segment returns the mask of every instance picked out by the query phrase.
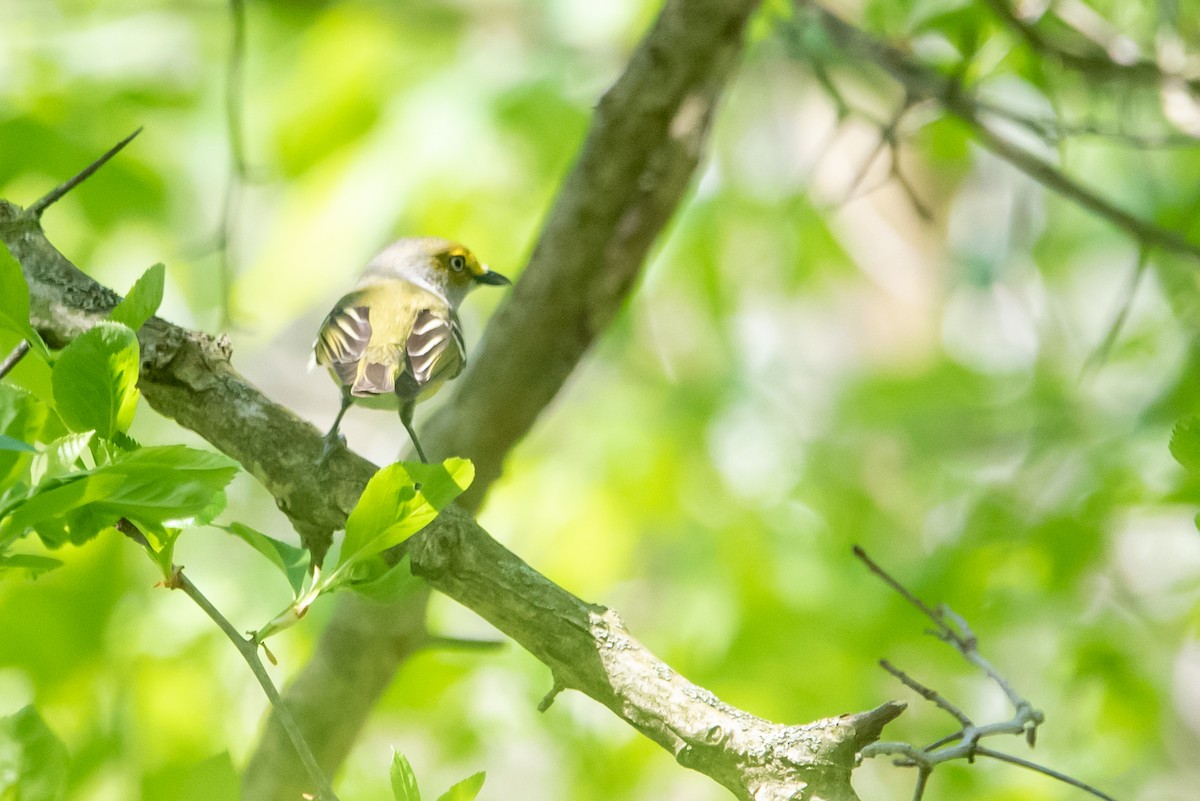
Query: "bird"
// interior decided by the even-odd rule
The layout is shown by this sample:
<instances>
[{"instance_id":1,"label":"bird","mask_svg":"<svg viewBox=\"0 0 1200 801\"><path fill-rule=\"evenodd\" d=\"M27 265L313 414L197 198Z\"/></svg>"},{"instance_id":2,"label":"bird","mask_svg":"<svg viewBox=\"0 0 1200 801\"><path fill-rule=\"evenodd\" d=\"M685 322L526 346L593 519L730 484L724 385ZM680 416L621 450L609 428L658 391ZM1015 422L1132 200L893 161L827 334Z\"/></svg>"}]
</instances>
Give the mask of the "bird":
<instances>
[{"instance_id":1,"label":"bird","mask_svg":"<svg viewBox=\"0 0 1200 801\"><path fill-rule=\"evenodd\" d=\"M421 462L429 462L412 425L415 404L433 395L443 384L459 375L466 365L466 351L457 310L469 291L478 285L507 286L512 282L483 263L465 246L439 237L404 237L392 243L370 260L356 286L336 303L321 325L312 349L315 364L325 367L341 390L341 406L329 431L325 435L322 462L342 439L339 433L340 422L352 403L379 408L396 408Z\"/></svg>"}]
</instances>

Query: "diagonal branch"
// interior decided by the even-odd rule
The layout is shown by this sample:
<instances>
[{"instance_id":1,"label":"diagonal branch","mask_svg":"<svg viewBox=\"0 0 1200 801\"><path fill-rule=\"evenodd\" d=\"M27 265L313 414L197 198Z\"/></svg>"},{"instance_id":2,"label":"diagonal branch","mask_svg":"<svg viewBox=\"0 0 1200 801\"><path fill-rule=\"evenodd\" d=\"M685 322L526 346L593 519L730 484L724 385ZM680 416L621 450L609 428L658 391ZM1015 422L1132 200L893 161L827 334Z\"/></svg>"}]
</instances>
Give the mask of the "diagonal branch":
<instances>
[{"instance_id":1,"label":"diagonal branch","mask_svg":"<svg viewBox=\"0 0 1200 801\"><path fill-rule=\"evenodd\" d=\"M143 129L139 127L99 157L80 172L55 188L32 204L26 211L36 219L51 205L56 202L81 183L92 175L139 135Z\"/></svg>"},{"instance_id":2,"label":"diagonal branch","mask_svg":"<svg viewBox=\"0 0 1200 801\"><path fill-rule=\"evenodd\" d=\"M1200 246L1178 233L1141 218L1117 206L1048 161L1005 138L988 125L981 113L981 107L967 94L959 81L923 64L895 47L846 22L817 3L801 1L813 13L830 36L850 59L871 63L884 70L903 87L910 97L935 101L969 127L984 146L1046 187L1104 219L1136 240L1142 247L1162 249L1200 260Z\"/></svg>"},{"instance_id":3,"label":"diagonal branch","mask_svg":"<svg viewBox=\"0 0 1200 801\"><path fill-rule=\"evenodd\" d=\"M884 725L902 712L905 705L893 702L873 710L792 726L773 723L722 703L709 692L689 682L634 639L613 611L582 601L551 582L490 537L467 512L453 506L407 545L413 569L433 587L478 613L549 667L559 688L580 690L601 703L643 734L670 751L681 764L706 774L744 800L773 801L802 797L820 801L855 801L849 780L856 752L877 739ZM188 421L209 426L208 413L231 421L204 428L205 436L236 458L280 498L289 500L288 514L334 515L316 502L303 508L294 501L289 482L325 481L332 504L346 502L358 481L364 484L374 468L348 451L331 455L327 476L313 475L312 465L322 449L321 437L315 428L263 396L228 364L228 343L154 319L139 330L145 371L139 384L151 404ZM116 295L83 275L47 242L35 219L13 205L0 201L0 237L21 263L30 284L35 323L51 342L65 342L99 320L116 302ZM298 717L307 710L289 702ZM330 705L329 697L312 702Z\"/></svg>"},{"instance_id":4,"label":"diagonal branch","mask_svg":"<svg viewBox=\"0 0 1200 801\"><path fill-rule=\"evenodd\" d=\"M1164 71L1156 62L1143 58L1124 61L1119 61L1093 43L1085 50L1054 42L1020 17L1008 0L982 0L984 6L1034 52L1067 68L1085 75L1089 81L1098 80L1118 81L1146 86L1154 89L1171 80L1182 80L1187 87L1193 91L1200 90L1200 81Z\"/></svg>"},{"instance_id":5,"label":"diagonal branch","mask_svg":"<svg viewBox=\"0 0 1200 801\"><path fill-rule=\"evenodd\" d=\"M460 504L476 510L510 450L529 431L597 337L604 331L636 284L649 247L679 203L700 158L720 91L739 59L745 21L758 0L685 0L669 2L632 57L627 69L601 100L577 161L550 210L535 249L516 286L491 321L465 375L451 385L456 393L420 434L432 458L463 454L474 461L478 477ZM286 694L289 701L313 713L305 717L321 735L324 765L336 765L344 758L364 720L402 662L427 641L422 625L423 594L400 609L348 597L339 605L315 653ZM283 730L271 724L247 771L246 786L254 798L292 798L297 793L287 777L301 776Z\"/></svg>"},{"instance_id":6,"label":"diagonal branch","mask_svg":"<svg viewBox=\"0 0 1200 801\"><path fill-rule=\"evenodd\" d=\"M460 453L476 459L481 490L499 473L505 453L523 435L627 297L650 245L681 198L696 164L720 89L735 63L754 0L671 0L638 50L625 74L601 101L582 155L547 221L546 230L509 303L494 319L474 368L460 380L455 402L434 421L426 440L435 453ZM474 610L549 666L559 689L577 689L593 697L691 767L725 785L739 798L773 801L796 797L848 801L856 797L848 781L856 753L904 708L900 703L800 726L777 725L725 705L650 654L609 610L585 603L543 577L489 537L465 511L453 509L410 542L412 566L430 585ZM375 468L351 452L333 452L322 472L311 469L322 449L319 431L265 397L231 367L229 342L153 319L140 330L143 365L140 387L150 404L235 458L268 489L307 541L316 542L341 526ZM346 612L327 630L317 655L334 681L286 698L303 726L348 717L353 723L333 733L342 752L318 752L322 765L336 764L401 657L386 652L407 613L419 619L420 606L378 611L355 626ZM0 237L20 261L31 287L35 323L59 344L84 331L117 302L116 295L82 275L45 238L34 216L0 201ZM266 798L257 786L245 797ZM372 686L358 690L365 672ZM348 696L358 709L341 706Z\"/></svg>"},{"instance_id":7,"label":"diagonal branch","mask_svg":"<svg viewBox=\"0 0 1200 801\"><path fill-rule=\"evenodd\" d=\"M21 340L14 348L0 363L0 378L6 376L11 370L15 368L29 351L31 346L27 340Z\"/></svg>"}]
</instances>

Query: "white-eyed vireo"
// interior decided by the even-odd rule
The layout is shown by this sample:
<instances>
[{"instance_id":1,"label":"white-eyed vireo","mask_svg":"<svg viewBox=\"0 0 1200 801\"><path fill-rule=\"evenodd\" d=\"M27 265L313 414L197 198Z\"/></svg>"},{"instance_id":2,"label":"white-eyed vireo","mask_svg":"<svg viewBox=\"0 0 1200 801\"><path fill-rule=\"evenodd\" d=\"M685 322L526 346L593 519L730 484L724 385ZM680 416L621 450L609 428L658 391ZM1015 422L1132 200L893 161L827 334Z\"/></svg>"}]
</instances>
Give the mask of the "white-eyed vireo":
<instances>
[{"instance_id":1,"label":"white-eyed vireo","mask_svg":"<svg viewBox=\"0 0 1200 801\"><path fill-rule=\"evenodd\" d=\"M469 291L477 284L510 285L508 278L491 271L463 246L437 237L402 238L386 248L369 262L355 289L340 299L320 327L314 347L315 361L327 368L342 390L341 407L326 438L326 455L338 440L338 426L353 401L374 407L399 408L400 417L422 462L427 460L411 423L416 402L433 395L442 384L460 374L466 363L465 347L456 310Z\"/></svg>"}]
</instances>

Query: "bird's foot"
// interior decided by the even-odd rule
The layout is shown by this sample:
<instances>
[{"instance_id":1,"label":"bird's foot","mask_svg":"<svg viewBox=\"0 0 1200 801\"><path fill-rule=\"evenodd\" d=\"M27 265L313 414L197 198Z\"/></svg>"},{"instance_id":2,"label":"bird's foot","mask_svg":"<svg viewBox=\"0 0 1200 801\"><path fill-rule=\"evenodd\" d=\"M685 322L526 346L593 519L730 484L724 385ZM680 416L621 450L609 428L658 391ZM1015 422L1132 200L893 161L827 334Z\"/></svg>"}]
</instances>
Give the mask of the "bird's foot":
<instances>
[{"instance_id":1,"label":"bird's foot","mask_svg":"<svg viewBox=\"0 0 1200 801\"><path fill-rule=\"evenodd\" d=\"M331 454L337 449L346 447L346 441L344 436L331 432L323 437L324 445L321 453L317 461L317 466L323 466Z\"/></svg>"}]
</instances>

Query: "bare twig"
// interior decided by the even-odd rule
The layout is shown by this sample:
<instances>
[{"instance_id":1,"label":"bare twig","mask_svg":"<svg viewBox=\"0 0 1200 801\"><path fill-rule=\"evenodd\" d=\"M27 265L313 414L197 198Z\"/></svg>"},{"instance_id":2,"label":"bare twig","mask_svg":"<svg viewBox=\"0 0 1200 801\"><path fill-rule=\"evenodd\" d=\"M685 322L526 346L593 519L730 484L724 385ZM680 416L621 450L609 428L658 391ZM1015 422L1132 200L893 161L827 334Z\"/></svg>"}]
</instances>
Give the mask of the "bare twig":
<instances>
[{"instance_id":1,"label":"bare twig","mask_svg":"<svg viewBox=\"0 0 1200 801\"><path fill-rule=\"evenodd\" d=\"M885 659L880 661L881 666L905 685L919 694L927 700L934 703L955 718L964 728L974 726L973 721L963 712L938 692L927 687L914 679Z\"/></svg>"},{"instance_id":2,"label":"bare twig","mask_svg":"<svg viewBox=\"0 0 1200 801\"><path fill-rule=\"evenodd\" d=\"M1030 748L1035 744L1037 727L1044 721L1044 715L1015 691L1009 682L978 654L976 637L965 620L944 605L933 608L924 603L869 557L862 548L855 546L854 555L910 604L931 620L937 628L929 633L954 647L970 663L978 667L1006 693L1014 708L1012 719L984 725L976 725L970 717L940 693L915 679L886 660L881 660L881 666L905 685L955 718L961 729L922 748L905 742L878 742L865 747L859 752L863 758L888 755L896 757L896 766L917 768L918 776L913 799L919 801L923 797L929 776L939 764L965 758L969 763L977 756L985 756L1014 764L1064 782L1108 801L1116 800L1085 783L1042 765L981 746L979 742L984 738L1001 734L1023 734Z\"/></svg>"},{"instance_id":3,"label":"bare twig","mask_svg":"<svg viewBox=\"0 0 1200 801\"><path fill-rule=\"evenodd\" d=\"M1184 134L1153 134L1128 131L1115 127L1109 127L1095 121L1073 122L1062 122L1056 119L1030 115L977 97L974 101L979 112L998 118L1006 119L1037 136L1049 144L1055 144L1070 138L1083 137L1117 140L1123 145L1140 150L1186 148L1194 148L1200 145L1200 139Z\"/></svg>"},{"instance_id":4,"label":"bare twig","mask_svg":"<svg viewBox=\"0 0 1200 801\"><path fill-rule=\"evenodd\" d=\"M1043 36L1038 30L1019 18L1007 0L983 0L983 4L1032 50L1064 67L1085 74L1089 80L1112 80L1157 87L1170 78L1180 80L1179 76L1166 72L1155 62L1142 58L1129 61L1117 61L1101 49L1093 46L1082 50L1071 49L1066 45L1056 43ZM1193 79L1183 81L1192 90L1200 89L1200 82Z\"/></svg>"},{"instance_id":5,"label":"bare twig","mask_svg":"<svg viewBox=\"0 0 1200 801\"><path fill-rule=\"evenodd\" d=\"M246 42L246 21L245 0L230 0L230 46L226 78L226 123L230 158L229 173L223 196L217 241L219 250L219 293L223 326L231 322L230 295L235 267L231 251L235 247L237 211L242 187L248 172L243 140L243 79Z\"/></svg>"},{"instance_id":6,"label":"bare twig","mask_svg":"<svg viewBox=\"0 0 1200 801\"><path fill-rule=\"evenodd\" d=\"M934 610L914 595L866 554L862 547L855 545L853 551L856 557L894 590L935 624L936 629L929 633L955 648L965 660L979 668L1002 689L1020 715L1025 715L1026 722L1036 726L1042 722L1042 713L1034 709L988 661L980 655L977 649L977 639L966 620L945 605L940 605Z\"/></svg>"},{"instance_id":7,"label":"bare twig","mask_svg":"<svg viewBox=\"0 0 1200 801\"><path fill-rule=\"evenodd\" d=\"M897 48L855 27L816 3L806 2L804 6L815 14L829 35L849 57L870 62L887 72L914 98L933 100L968 126L981 144L1046 187L1095 214L1129 235L1144 247L1161 249L1181 254L1200 261L1200 246L1178 233L1145 220L1118 207L1041 157L1015 144L999 134L983 120L983 110L958 79L947 76L911 57Z\"/></svg>"},{"instance_id":8,"label":"bare twig","mask_svg":"<svg viewBox=\"0 0 1200 801\"><path fill-rule=\"evenodd\" d=\"M1034 771L1075 787L1106 801L1118 801L1114 797L1080 780L1050 768L1016 756L997 751L981 746L976 746L976 753L981 756L985 756Z\"/></svg>"},{"instance_id":9,"label":"bare twig","mask_svg":"<svg viewBox=\"0 0 1200 801\"><path fill-rule=\"evenodd\" d=\"M507 645L504 641L491 639L462 638L431 635L425 640L424 645L429 648L469 652L483 652L501 650Z\"/></svg>"},{"instance_id":10,"label":"bare twig","mask_svg":"<svg viewBox=\"0 0 1200 801\"><path fill-rule=\"evenodd\" d=\"M22 340L4 359L0 364L0 379L4 378L24 357L30 351L30 343L26 340Z\"/></svg>"},{"instance_id":11,"label":"bare twig","mask_svg":"<svg viewBox=\"0 0 1200 801\"><path fill-rule=\"evenodd\" d=\"M1126 290L1110 325L1103 339L1086 361L1082 371L1085 376L1103 364L1108 358L1126 322L1148 263L1148 253L1143 247L1139 253Z\"/></svg>"},{"instance_id":12,"label":"bare twig","mask_svg":"<svg viewBox=\"0 0 1200 801\"><path fill-rule=\"evenodd\" d=\"M140 127L115 145L94 161L79 173L54 189L28 207L26 211L36 219L51 205L56 202L93 174L134 139L144 129Z\"/></svg>"},{"instance_id":13,"label":"bare twig","mask_svg":"<svg viewBox=\"0 0 1200 801\"><path fill-rule=\"evenodd\" d=\"M246 662L265 693L278 720L287 733L310 777L319 789L319 798L328 801L338 801L328 778L319 765L290 711L282 699L270 676L258 655L258 645L254 639L242 636L237 630L191 581L183 572L182 567L175 567L171 581L166 585L173 589L180 589L200 607L216 624L233 644Z\"/></svg>"},{"instance_id":14,"label":"bare twig","mask_svg":"<svg viewBox=\"0 0 1200 801\"><path fill-rule=\"evenodd\" d=\"M259 643L252 637L244 637L185 574L181 566L172 565L170 577L161 584L169 589L183 591L217 626L233 644L246 662L265 693L281 724L288 734L300 759L318 789L320 801L339 801L330 783L324 772L319 765L291 712L284 703L268 672L258 656ZM151 546L144 532L128 518L121 518L116 525L116 529L149 552Z\"/></svg>"}]
</instances>

